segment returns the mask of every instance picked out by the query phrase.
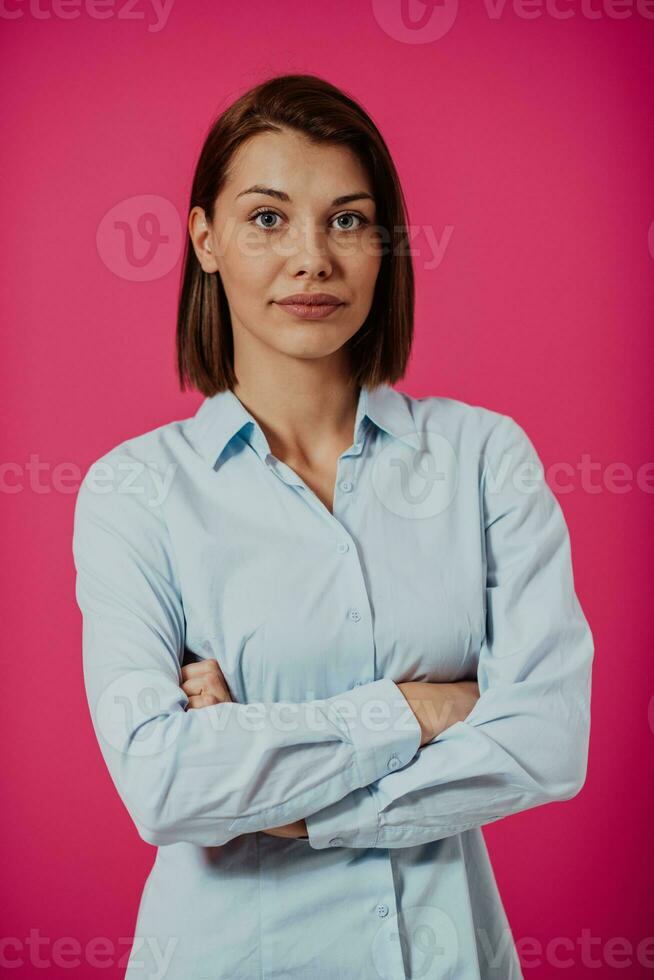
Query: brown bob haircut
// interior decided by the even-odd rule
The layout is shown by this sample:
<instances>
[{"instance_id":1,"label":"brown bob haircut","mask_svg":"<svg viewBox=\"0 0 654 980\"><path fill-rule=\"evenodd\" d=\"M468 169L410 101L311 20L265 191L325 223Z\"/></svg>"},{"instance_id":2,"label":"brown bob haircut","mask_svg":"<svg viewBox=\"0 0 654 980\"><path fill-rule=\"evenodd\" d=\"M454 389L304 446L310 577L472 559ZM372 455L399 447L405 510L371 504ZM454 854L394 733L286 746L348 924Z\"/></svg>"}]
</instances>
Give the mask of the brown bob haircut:
<instances>
[{"instance_id":1,"label":"brown bob haircut","mask_svg":"<svg viewBox=\"0 0 654 980\"><path fill-rule=\"evenodd\" d=\"M405 374L413 337L414 281L410 252L405 246L406 206L399 178L386 144L370 117L357 103L332 84L314 75L292 74L271 78L246 92L214 121L203 144L194 175L188 212L198 205L213 223L214 203L223 186L233 156L242 143L257 134L287 129L303 134L314 143L342 144L354 152L370 177L377 209L376 222L384 240L381 249L382 256L369 316L348 343L352 381L373 388L383 383L393 384ZM231 316L219 273L206 273L199 264L190 236L186 235L179 299L176 338L177 368L181 389L195 388L207 397L235 386Z\"/></svg>"}]
</instances>

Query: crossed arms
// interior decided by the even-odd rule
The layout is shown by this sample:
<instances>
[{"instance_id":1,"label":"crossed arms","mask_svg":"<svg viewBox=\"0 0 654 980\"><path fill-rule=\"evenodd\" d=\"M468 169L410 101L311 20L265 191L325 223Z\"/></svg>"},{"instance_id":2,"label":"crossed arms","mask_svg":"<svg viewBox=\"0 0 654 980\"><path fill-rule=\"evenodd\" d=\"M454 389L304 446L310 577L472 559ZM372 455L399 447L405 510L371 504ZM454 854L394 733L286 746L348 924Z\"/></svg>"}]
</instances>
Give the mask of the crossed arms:
<instances>
[{"instance_id":1,"label":"crossed arms","mask_svg":"<svg viewBox=\"0 0 654 980\"><path fill-rule=\"evenodd\" d=\"M534 493L522 493L510 479L498 494L487 493L482 481L486 583L486 633L478 656L478 698L471 709L427 741L420 711L390 678L382 678L334 697L300 703L244 704L225 701L194 710L184 686L193 678L182 674L185 620L164 516L144 502L156 496L149 484L143 494L93 493L84 480L77 496L73 539L77 600L83 616L82 648L85 686L94 727L109 773L142 838L155 845L185 841L208 846L222 844L242 834L291 827L300 837L305 821L311 847L404 847L450 836L528 808L575 796L586 779L593 638L574 591L569 535L559 504L544 480ZM489 437L489 459L509 449L513 464L537 460L533 445L518 424L505 415ZM146 484L152 479L146 467L139 478Z\"/></svg>"}]
</instances>

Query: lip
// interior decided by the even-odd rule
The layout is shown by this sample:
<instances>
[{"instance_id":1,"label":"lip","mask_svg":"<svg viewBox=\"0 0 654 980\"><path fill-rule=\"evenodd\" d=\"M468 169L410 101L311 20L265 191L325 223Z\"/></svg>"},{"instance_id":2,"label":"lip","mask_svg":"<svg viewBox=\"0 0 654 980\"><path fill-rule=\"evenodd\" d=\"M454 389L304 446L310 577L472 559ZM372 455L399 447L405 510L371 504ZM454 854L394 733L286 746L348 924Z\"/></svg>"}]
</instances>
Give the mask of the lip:
<instances>
[{"instance_id":1,"label":"lip","mask_svg":"<svg viewBox=\"0 0 654 980\"><path fill-rule=\"evenodd\" d=\"M320 305L333 305L331 306L341 305L343 301L339 297L332 294L315 292L317 293L300 293L290 295L277 302L281 305L305 306Z\"/></svg>"},{"instance_id":2,"label":"lip","mask_svg":"<svg viewBox=\"0 0 654 980\"><path fill-rule=\"evenodd\" d=\"M284 303L280 304L281 308L291 314L304 319L322 319L328 317L336 312L344 304L334 304L304 305Z\"/></svg>"},{"instance_id":3,"label":"lip","mask_svg":"<svg viewBox=\"0 0 654 980\"><path fill-rule=\"evenodd\" d=\"M323 319L334 313L344 303L340 298L332 294L322 293L291 294L276 303L290 313L303 319Z\"/></svg>"}]
</instances>

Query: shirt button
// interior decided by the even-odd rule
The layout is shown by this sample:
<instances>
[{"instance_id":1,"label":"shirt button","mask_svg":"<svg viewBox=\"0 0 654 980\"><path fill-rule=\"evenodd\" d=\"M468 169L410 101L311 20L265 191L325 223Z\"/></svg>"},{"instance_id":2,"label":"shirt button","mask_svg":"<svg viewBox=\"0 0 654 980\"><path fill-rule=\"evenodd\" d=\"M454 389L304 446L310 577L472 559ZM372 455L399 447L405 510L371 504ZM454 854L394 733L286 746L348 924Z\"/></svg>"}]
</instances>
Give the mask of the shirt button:
<instances>
[{"instance_id":1,"label":"shirt button","mask_svg":"<svg viewBox=\"0 0 654 980\"><path fill-rule=\"evenodd\" d=\"M275 462L275 458L272 454L268 453L265 458L265 462L269 465L270 465Z\"/></svg>"},{"instance_id":2,"label":"shirt button","mask_svg":"<svg viewBox=\"0 0 654 980\"><path fill-rule=\"evenodd\" d=\"M361 615L357 608L352 608L349 612L349 616L352 621L357 622L361 619Z\"/></svg>"},{"instance_id":3,"label":"shirt button","mask_svg":"<svg viewBox=\"0 0 654 980\"><path fill-rule=\"evenodd\" d=\"M385 917L388 913L389 910L387 905L383 904L378 905L376 910L379 917Z\"/></svg>"},{"instance_id":4,"label":"shirt button","mask_svg":"<svg viewBox=\"0 0 654 980\"><path fill-rule=\"evenodd\" d=\"M349 481L342 481L340 484L340 488L343 492L348 493L353 489L353 484Z\"/></svg>"},{"instance_id":5,"label":"shirt button","mask_svg":"<svg viewBox=\"0 0 654 980\"><path fill-rule=\"evenodd\" d=\"M342 845L343 841L344 840L340 837L336 836L329 841L330 846L338 846Z\"/></svg>"},{"instance_id":6,"label":"shirt button","mask_svg":"<svg viewBox=\"0 0 654 980\"><path fill-rule=\"evenodd\" d=\"M349 544L346 542L340 542L337 546L337 551L342 554L346 553L349 549Z\"/></svg>"},{"instance_id":7,"label":"shirt button","mask_svg":"<svg viewBox=\"0 0 654 980\"><path fill-rule=\"evenodd\" d=\"M397 755L392 755L389 759L386 767L390 770L395 770L399 768L401 764L400 760Z\"/></svg>"}]
</instances>

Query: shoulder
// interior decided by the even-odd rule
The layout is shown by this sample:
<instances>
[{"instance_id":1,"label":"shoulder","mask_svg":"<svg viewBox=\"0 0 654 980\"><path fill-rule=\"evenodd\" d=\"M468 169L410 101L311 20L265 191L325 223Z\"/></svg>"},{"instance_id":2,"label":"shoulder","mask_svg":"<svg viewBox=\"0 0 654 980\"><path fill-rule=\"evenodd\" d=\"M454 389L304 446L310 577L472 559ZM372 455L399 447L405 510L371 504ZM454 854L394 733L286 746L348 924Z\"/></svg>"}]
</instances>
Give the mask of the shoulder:
<instances>
[{"instance_id":1,"label":"shoulder","mask_svg":"<svg viewBox=\"0 0 654 980\"><path fill-rule=\"evenodd\" d=\"M84 517L110 522L115 518L123 527L131 519L141 526L144 521L163 523L162 506L163 497L162 488L169 487L188 447L186 435L191 418L175 420L122 440L95 458L88 466L81 480L75 503L74 521L76 528Z\"/></svg>"},{"instance_id":2,"label":"shoulder","mask_svg":"<svg viewBox=\"0 0 654 980\"><path fill-rule=\"evenodd\" d=\"M494 452L510 445L519 443L533 447L530 439L522 425L512 416L493 408L450 397L432 395L419 398L400 392L414 420L417 429L432 430L440 433L457 445L469 448L474 445L482 455L487 452Z\"/></svg>"},{"instance_id":3,"label":"shoulder","mask_svg":"<svg viewBox=\"0 0 654 980\"><path fill-rule=\"evenodd\" d=\"M192 420L192 417L171 421L136 435L124 439L107 450L89 465L87 472L98 467L117 463L121 460L130 460L157 467L173 460L179 453L189 424Z\"/></svg>"},{"instance_id":4,"label":"shoulder","mask_svg":"<svg viewBox=\"0 0 654 980\"><path fill-rule=\"evenodd\" d=\"M544 488L544 467L535 445L523 426L512 416L493 408L450 397L432 396L417 398L403 394L407 408L411 412L417 431L426 433L433 437L427 441L435 454L443 451L442 440L445 440L445 451L451 458L458 474L463 478L468 474L476 480L481 496L486 495L490 488L497 493L514 485L521 486L526 481L530 481L531 493Z\"/></svg>"},{"instance_id":5,"label":"shoulder","mask_svg":"<svg viewBox=\"0 0 654 980\"><path fill-rule=\"evenodd\" d=\"M459 399L451 397L433 395L418 397L414 397L405 393L401 393L409 405L415 418L426 421L433 421L440 425L461 426L461 425L482 427L495 425L505 416L498 411Z\"/></svg>"}]
</instances>

